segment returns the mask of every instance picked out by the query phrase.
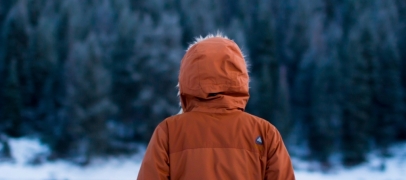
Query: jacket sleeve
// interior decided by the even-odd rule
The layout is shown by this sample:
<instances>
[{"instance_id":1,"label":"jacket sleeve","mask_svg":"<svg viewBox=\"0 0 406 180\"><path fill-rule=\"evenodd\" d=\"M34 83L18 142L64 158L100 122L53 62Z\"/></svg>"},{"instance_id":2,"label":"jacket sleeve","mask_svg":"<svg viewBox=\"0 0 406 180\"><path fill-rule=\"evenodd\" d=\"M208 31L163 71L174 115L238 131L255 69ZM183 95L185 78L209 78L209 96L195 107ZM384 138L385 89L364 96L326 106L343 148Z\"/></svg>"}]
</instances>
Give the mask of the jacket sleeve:
<instances>
[{"instance_id":1,"label":"jacket sleeve","mask_svg":"<svg viewBox=\"0 0 406 180\"><path fill-rule=\"evenodd\" d=\"M265 180L295 180L294 172L291 161L290 157L279 132L275 127L270 128L273 130L267 134L273 134L273 136L269 138L271 142L267 142L270 143L270 148L268 148L267 157L266 167Z\"/></svg>"},{"instance_id":2,"label":"jacket sleeve","mask_svg":"<svg viewBox=\"0 0 406 180\"><path fill-rule=\"evenodd\" d=\"M150 141L148 146L140 168L137 180L168 180L170 175L169 172L169 165L168 142L168 135L160 125L158 125L153 134Z\"/></svg>"}]
</instances>

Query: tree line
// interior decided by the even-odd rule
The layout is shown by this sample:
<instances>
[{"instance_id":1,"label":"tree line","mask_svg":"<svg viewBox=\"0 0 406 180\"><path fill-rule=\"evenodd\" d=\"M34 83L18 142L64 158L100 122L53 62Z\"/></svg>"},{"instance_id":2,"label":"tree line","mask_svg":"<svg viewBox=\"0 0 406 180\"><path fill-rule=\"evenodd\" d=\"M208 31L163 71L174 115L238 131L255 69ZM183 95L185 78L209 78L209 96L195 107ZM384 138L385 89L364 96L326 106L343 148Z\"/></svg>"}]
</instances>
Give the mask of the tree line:
<instances>
[{"instance_id":1,"label":"tree line","mask_svg":"<svg viewBox=\"0 0 406 180\"><path fill-rule=\"evenodd\" d=\"M94 157L133 153L140 142L147 143L156 125L166 117L177 113L179 109L176 85L180 61L188 44L194 41L193 37L221 31L239 44L250 63L250 98L247 111L267 119L279 129L292 155L303 156L328 164L333 154L341 153L343 164L350 166L364 162L369 151L378 149L382 156L390 155L388 149L390 145L406 139L405 99L406 77L406 2L399 0L251 0L34 0L0 0L0 137L1 144L0 157L9 157L7 138L12 137L37 137L52 150L49 159L66 159L84 165Z\"/></svg>"}]
</instances>

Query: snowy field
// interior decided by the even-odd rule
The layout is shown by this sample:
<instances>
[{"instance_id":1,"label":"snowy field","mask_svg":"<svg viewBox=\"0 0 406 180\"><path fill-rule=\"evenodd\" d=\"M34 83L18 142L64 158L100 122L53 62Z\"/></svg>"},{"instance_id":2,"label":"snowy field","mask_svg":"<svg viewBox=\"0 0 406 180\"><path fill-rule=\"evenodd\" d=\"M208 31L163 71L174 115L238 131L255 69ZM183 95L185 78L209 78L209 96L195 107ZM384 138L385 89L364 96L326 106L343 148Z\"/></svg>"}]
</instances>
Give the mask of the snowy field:
<instances>
[{"instance_id":1,"label":"snowy field","mask_svg":"<svg viewBox=\"0 0 406 180\"><path fill-rule=\"evenodd\" d=\"M47 149L34 140L20 139L18 140L13 140L9 143L12 149L12 154L15 160L14 162L6 162L0 163L0 180L131 180L135 180L142 160L142 152L131 157L102 160L95 161L90 166L85 168L76 166L69 163L60 161L34 166L27 165L27 160L32 159L34 154L41 153L47 153ZM315 165L311 163L301 161L297 159L293 159L295 170L297 180L406 180L406 143L391 147L394 156L383 161L372 153L369 158L369 162L355 168L348 169L338 166L327 174L322 173L316 170L312 170ZM385 170L380 170L384 161Z\"/></svg>"}]
</instances>

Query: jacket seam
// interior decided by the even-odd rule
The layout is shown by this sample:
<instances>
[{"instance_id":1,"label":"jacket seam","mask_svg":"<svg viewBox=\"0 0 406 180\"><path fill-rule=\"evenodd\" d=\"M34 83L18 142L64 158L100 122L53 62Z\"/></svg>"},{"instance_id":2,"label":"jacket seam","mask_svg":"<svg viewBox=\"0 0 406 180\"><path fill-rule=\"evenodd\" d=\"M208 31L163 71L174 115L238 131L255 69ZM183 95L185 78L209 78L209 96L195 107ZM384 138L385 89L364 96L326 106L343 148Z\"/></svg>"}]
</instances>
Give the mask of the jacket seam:
<instances>
[{"instance_id":1,"label":"jacket seam","mask_svg":"<svg viewBox=\"0 0 406 180\"><path fill-rule=\"evenodd\" d=\"M171 155L172 154L178 153L189 150L202 149L232 149L243 150L251 152L257 154L262 156L260 157L265 157L258 152L253 151L248 149L242 148L235 148L229 147L231 148L215 147L200 147L198 148L189 148L174 152L170 152L169 154Z\"/></svg>"}]
</instances>

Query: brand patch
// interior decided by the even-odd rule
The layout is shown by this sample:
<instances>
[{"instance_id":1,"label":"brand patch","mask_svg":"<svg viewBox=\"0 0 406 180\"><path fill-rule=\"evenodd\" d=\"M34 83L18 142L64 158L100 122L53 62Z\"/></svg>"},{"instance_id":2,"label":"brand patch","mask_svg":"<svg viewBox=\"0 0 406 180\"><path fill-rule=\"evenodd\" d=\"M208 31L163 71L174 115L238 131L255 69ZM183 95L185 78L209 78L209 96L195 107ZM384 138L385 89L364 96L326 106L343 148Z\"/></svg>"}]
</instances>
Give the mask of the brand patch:
<instances>
[{"instance_id":1,"label":"brand patch","mask_svg":"<svg viewBox=\"0 0 406 180\"><path fill-rule=\"evenodd\" d=\"M255 144L263 145L263 142L261 136L258 136L255 141L257 143Z\"/></svg>"}]
</instances>

